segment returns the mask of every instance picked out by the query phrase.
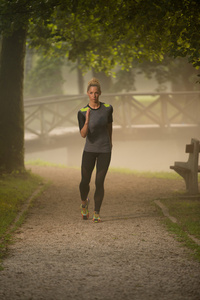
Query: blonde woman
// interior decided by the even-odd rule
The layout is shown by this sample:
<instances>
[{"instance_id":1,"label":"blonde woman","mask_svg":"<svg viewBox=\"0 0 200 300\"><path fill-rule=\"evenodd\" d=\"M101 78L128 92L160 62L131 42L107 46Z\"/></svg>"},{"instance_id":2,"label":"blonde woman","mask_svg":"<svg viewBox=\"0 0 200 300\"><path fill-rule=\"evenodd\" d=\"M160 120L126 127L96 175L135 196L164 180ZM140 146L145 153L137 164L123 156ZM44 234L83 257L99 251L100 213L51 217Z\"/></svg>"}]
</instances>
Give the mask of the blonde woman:
<instances>
[{"instance_id":1,"label":"blonde woman","mask_svg":"<svg viewBox=\"0 0 200 300\"><path fill-rule=\"evenodd\" d=\"M99 82L96 78L92 78L88 83L87 92L89 99L89 103L83 108L78 111L78 118L80 133L83 138L86 138L86 141L82 157L81 174L81 181L79 187L81 199L81 214L83 219L86 220L89 218L89 200L88 196L90 188L90 184L91 176L96 164L96 174L94 200L94 205L93 222L97 223L101 221L99 213L104 196L104 181L110 164L112 147L112 135L113 109L111 105L100 102L99 98L101 94L101 87Z\"/></svg>"}]
</instances>

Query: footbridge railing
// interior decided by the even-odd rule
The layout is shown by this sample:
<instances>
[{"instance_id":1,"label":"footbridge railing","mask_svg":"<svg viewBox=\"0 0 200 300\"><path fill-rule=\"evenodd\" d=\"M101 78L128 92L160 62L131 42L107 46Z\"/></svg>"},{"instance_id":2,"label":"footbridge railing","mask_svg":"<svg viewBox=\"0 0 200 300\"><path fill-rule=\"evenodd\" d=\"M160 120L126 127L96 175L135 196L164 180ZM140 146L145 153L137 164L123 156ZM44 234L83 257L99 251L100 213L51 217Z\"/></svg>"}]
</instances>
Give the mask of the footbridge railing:
<instances>
[{"instance_id":1,"label":"footbridge railing","mask_svg":"<svg viewBox=\"0 0 200 300\"><path fill-rule=\"evenodd\" d=\"M130 132L135 129L144 128L159 128L165 130L171 128L200 127L200 92L165 92L161 93L134 93L102 94L100 101L114 105L114 128ZM29 99L25 99L24 103L25 119L25 130L26 136L32 136L43 138L47 137L52 134L60 134L68 132L78 132L77 111L88 103L88 97L85 95L60 95L58 96L53 96Z\"/></svg>"}]
</instances>

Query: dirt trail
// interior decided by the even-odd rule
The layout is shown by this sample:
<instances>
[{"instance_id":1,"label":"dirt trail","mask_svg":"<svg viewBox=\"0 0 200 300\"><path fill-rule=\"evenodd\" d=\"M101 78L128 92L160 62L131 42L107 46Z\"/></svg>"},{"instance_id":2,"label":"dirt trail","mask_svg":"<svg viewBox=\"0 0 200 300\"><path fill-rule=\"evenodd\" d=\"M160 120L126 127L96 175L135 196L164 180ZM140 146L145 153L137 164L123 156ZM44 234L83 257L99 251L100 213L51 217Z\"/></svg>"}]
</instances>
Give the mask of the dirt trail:
<instances>
[{"instance_id":1,"label":"dirt trail","mask_svg":"<svg viewBox=\"0 0 200 300\"><path fill-rule=\"evenodd\" d=\"M30 210L28 218L21 228L15 233L15 243L10 246L9 255L4 262L4 270L0 272L0 300L7 300L36 300L43 299L47 300L86 299L119 299L150 300L148 299L177 300L200 299L200 264L189 257L188 251L177 242L165 229L160 223L160 219L152 202L155 198L167 196L177 189L184 188L184 182L178 181L138 177L130 175L109 172L105 183L106 192L101 212L103 222L99 224L93 224L91 219L83 222L80 217L78 184L80 179L80 171L73 169L63 169L51 167L31 167L33 171L54 182L44 193L39 196L34 205ZM91 186L91 199L93 194L94 177ZM93 204L91 204L90 211L92 212Z\"/></svg>"}]
</instances>

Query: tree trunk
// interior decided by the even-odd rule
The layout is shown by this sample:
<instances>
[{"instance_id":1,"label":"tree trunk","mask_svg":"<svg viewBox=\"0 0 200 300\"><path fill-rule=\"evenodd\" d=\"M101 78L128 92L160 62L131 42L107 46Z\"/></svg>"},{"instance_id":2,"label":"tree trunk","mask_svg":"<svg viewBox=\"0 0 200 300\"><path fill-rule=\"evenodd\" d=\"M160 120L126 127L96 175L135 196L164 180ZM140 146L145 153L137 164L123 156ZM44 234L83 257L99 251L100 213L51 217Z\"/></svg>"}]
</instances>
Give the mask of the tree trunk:
<instances>
[{"instance_id":1,"label":"tree trunk","mask_svg":"<svg viewBox=\"0 0 200 300\"><path fill-rule=\"evenodd\" d=\"M99 72L96 72L93 67L92 71L93 77L97 78L100 82L101 85L101 89L103 93L109 93L112 86L112 80L111 76L107 76L103 71Z\"/></svg>"},{"instance_id":2,"label":"tree trunk","mask_svg":"<svg viewBox=\"0 0 200 300\"><path fill-rule=\"evenodd\" d=\"M79 58L77 61L77 67L78 83L78 90L79 94L84 94L84 80L81 69L79 68L80 60Z\"/></svg>"},{"instance_id":3,"label":"tree trunk","mask_svg":"<svg viewBox=\"0 0 200 300\"><path fill-rule=\"evenodd\" d=\"M24 65L26 37L26 29L20 28L15 31L9 36L3 36L2 38L0 62L0 173L10 173L14 171L24 171L24 135L23 90Z\"/></svg>"}]
</instances>

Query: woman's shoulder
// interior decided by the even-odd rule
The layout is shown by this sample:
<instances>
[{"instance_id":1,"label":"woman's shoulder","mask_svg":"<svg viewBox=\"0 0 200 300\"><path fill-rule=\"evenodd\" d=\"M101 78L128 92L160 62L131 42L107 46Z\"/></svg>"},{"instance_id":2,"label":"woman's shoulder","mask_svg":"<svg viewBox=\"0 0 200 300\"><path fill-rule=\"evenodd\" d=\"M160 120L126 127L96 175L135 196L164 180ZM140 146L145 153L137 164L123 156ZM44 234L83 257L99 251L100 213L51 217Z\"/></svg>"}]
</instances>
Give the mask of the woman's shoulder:
<instances>
[{"instance_id":1,"label":"woman's shoulder","mask_svg":"<svg viewBox=\"0 0 200 300\"><path fill-rule=\"evenodd\" d=\"M113 112L113 108L111 104L106 103L102 102L102 106L108 111L108 113L112 114Z\"/></svg>"},{"instance_id":2,"label":"woman's shoulder","mask_svg":"<svg viewBox=\"0 0 200 300\"><path fill-rule=\"evenodd\" d=\"M87 105L80 109L79 112L86 112L89 108L88 103Z\"/></svg>"},{"instance_id":3,"label":"woman's shoulder","mask_svg":"<svg viewBox=\"0 0 200 300\"><path fill-rule=\"evenodd\" d=\"M108 103L101 102L102 105L107 108L112 108L112 105L110 104L106 104Z\"/></svg>"}]
</instances>

